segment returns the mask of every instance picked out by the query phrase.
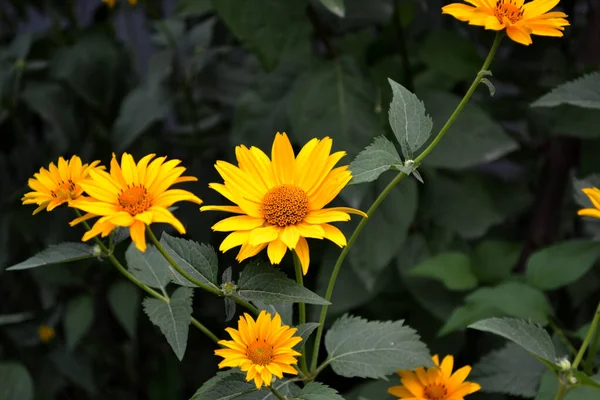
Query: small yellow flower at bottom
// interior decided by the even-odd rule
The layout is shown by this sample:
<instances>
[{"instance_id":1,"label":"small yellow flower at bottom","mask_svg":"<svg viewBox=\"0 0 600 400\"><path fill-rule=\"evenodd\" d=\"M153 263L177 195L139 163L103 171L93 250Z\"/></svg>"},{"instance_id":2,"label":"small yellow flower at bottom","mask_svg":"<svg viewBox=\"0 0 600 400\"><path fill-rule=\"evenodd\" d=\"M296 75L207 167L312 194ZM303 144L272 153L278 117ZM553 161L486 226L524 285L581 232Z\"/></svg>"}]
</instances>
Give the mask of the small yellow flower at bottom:
<instances>
[{"instance_id":1,"label":"small yellow flower at bottom","mask_svg":"<svg viewBox=\"0 0 600 400\"><path fill-rule=\"evenodd\" d=\"M237 330L232 328L225 328L233 340L222 340L217 343L227 348L215 350L215 354L224 358L218 368L239 367L246 375L247 382L253 380L258 390L264 385L269 387L274 375L282 380L284 373L297 375L297 371L292 365L297 364L296 356L302 355L292 348L302 340L300 336L293 336L298 330L287 325L282 325L281 317L277 312L274 317L262 310L256 321L247 313L240 317Z\"/></svg>"},{"instance_id":2,"label":"small yellow flower at bottom","mask_svg":"<svg viewBox=\"0 0 600 400\"><path fill-rule=\"evenodd\" d=\"M53 327L43 324L38 327L38 335L40 339L41 342L46 343L50 342L51 341L55 338L56 334L56 333Z\"/></svg>"},{"instance_id":3,"label":"small yellow flower at bottom","mask_svg":"<svg viewBox=\"0 0 600 400\"><path fill-rule=\"evenodd\" d=\"M596 218L600 218L600 189L593 187L595 188L583 188L582 191L587 195L591 202L594 208L587 208L579 210L578 213L579 216L586 216Z\"/></svg>"},{"instance_id":4,"label":"small yellow flower at bottom","mask_svg":"<svg viewBox=\"0 0 600 400\"><path fill-rule=\"evenodd\" d=\"M466 396L475 392L481 389L480 384L465 381L471 370L471 366L465 366L452 373L454 361L453 356L449 355L445 357L440 365L438 355L432 356L435 366L427 369L423 367L416 368L415 371L403 370L397 371L401 378L402 386L395 386L388 389L388 393L402 399L437 400L461 400Z\"/></svg>"}]
</instances>

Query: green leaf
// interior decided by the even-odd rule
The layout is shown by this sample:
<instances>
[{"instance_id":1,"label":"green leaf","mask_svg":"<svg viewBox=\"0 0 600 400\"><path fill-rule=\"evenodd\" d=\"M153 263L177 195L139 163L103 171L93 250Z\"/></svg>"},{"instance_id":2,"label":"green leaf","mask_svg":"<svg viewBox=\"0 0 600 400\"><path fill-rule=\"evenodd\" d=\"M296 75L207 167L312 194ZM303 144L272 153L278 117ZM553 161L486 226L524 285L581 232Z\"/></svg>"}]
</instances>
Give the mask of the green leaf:
<instances>
[{"instance_id":1,"label":"green leaf","mask_svg":"<svg viewBox=\"0 0 600 400\"><path fill-rule=\"evenodd\" d=\"M345 7L344 0L320 0L321 4L327 8L330 11L337 16L343 18L345 15Z\"/></svg>"},{"instance_id":2,"label":"green leaf","mask_svg":"<svg viewBox=\"0 0 600 400\"><path fill-rule=\"evenodd\" d=\"M240 373L238 370L234 369L222 372L217 372L216 376L215 376L204 383L195 393L190 400L230 400L238 398L241 394L255 392L256 388L251 381L249 384L245 379L245 374Z\"/></svg>"},{"instance_id":3,"label":"green leaf","mask_svg":"<svg viewBox=\"0 0 600 400\"><path fill-rule=\"evenodd\" d=\"M590 387L600 390L600 382L594 379L583 372L579 371L573 371L573 375L577 380L578 385Z\"/></svg>"},{"instance_id":4,"label":"green leaf","mask_svg":"<svg viewBox=\"0 0 600 400\"><path fill-rule=\"evenodd\" d=\"M379 276L388 265L396 257L398 249L405 241L410 227L416 215L418 199L417 183L412 179L404 181L391 191L376 213L371 216L362 233L352 247L349 254L350 264L353 270L360 279L368 291L372 291ZM380 178L371 186L371 190L363 200L360 208L365 210L371 205L375 198L387 185L394 176ZM345 229L350 233L359 220L355 216Z\"/></svg>"},{"instance_id":5,"label":"green leaf","mask_svg":"<svg viewBox=\"0 0 600 400\"><path fill-rule=\"evenodd\" d=\"M389 123L397 139L401 146L403 154L406 160L413 159L417 156L416 152L426 143L430 136L433 125L433 120L426 112L423 102L417 98L417 96L399 84L388 78L394 96L389 108Z\"/></svg>"},{"instance_id":6,"label":"green leaf","mask_svg":"<svg viewBox=\"0 0 600 400\"><path fill-rule=\"evenodd\" d=\"M550 371L546 371L543 376L538 393L534 400L554 400L558 387L558 380L556 375ZM570 389L565 396L563 400L594 400L598 399L598 390L590 387L578 386Z\"/></svg>"},{"instance_id":7,"label":"green leaf","mask_svg":"<svg viewBox=\"0 0 600 400\"><path fill-rule=\"evenodd\" d=\"M358 377L380 379L401 369L413 369L419 366L431 366L431 359L427 348L413 329L404 325L402 321L391 322L369 321L361 318L344 315L336 321L327 333L325 339L325 344L328 354L328 361L336 374L346 377Z\"/></svg>"},{"instance_id":8,"label":"green leaf","mask_svg":"<svg viewBox=\"0 0 600 400\"><path fill-rule=\"evenodd\" d=\"M486 304L468 303L465 305L455 308L447 319L438 333L439 337L443 336L455 331L466 328L466 327L475 322L486 318L504 316L503 312Z\"/></svg>"},{"instance_id":9,"label":"green leaf","mask_svg":"<svg viewBox=\"0 0 600 400\"><path fill-rule=\"evenodd\" d=\"M579 279L586 274L600 256L600 244L587 240L573 240L554 245L543 249L536 252L529 258L526 271L527 282L536 287L543 290L553 290L567 285Z\"/></svg>"},{"instance_id":10,"label":"green leaf","mask_svg":"<svg viewBox=\"0 0 600 400\"><path fill-rule=\"evenodd\" d=\"M409 275L433 278L442 282L448 289L459 291L472 289L477 286L477 280L471 270L470 260L465 254L456 252L447 252L432 257L420 263L408 271Z\"/></svg>"},{"instance_id":11,"label":"green leaf","mask_svg":"<svg viewBox=\"0 0 600 400\"><path fill-rule=\"evenodd\" d=\"M305 15L306 1L283 2L278 0L263 0L260 4L250 0L213 0L213 4L217 13L237 38L250 50L255 53L260 60L265 70L272 70L283 59L291 54L301 54L306 55L310 54L310 45L309 41L311 29L309 22Z\"/></svg>"},{"instance_id":12,"label":"green leaf","mask_svg":"<svg viewBox=\"0 0 600 400\"><path fill-rule=\"evenodd\" d=\"M77 345L83 337L87 334L91 327L94 319L94 308L92 296L85 295L76 298L70 301L67 305L64 320L64 325L67 347L70 351L74 350Z\"/></svg>"},{"instance_id":13,"label":"green leaf","mask_svg":"<svg viewBox=\"0 0 600 400\"><path fill-rule=\"evenodd\" d=\"M305 346L306 342L312 333L319 325L318 323L311 322L298 325L297 328L298 329L294 336L300 336L303 340L295 346L295 350L299 351Z\"/></svg>"},{"instance_id":14,"label":"green leaf","mask_svg":"<svg viewBox=\"0 0 600 400\"><path fill-rule=\"evenodd\" d=\"M531 104L532 107L554 107L562 104L566 104L586 108L600 109L600 73L594 72L583 76L572 81L567 82L557 87Z\"/></svg>"},{"instance_id":15,"label":"green leaf","mask_svg":"<svg viewBox=\"0 0 600 400\"><path fill-rule=\"evenodd\" d=\"M240 275L238 283L238 295L243 298L250 301L258 301L270 304L293 303L303 302L309 304L313 304L322 305L330 303L316 294L290 279L283 273L274 267L265 263L253 262L246 266Z\"/></svg>"},{"instance_id":16,"label":"green leaf","mask_svg":"<svg viewBox=\"0 0 600 400\"><path fill-rule=\"evenodd\" d=\"M145 252L140 252L132 242L125 253L125 257L129 271L139 280L143 283L151 287L164 289L171 280L170 273L169 264L154 246L148 245Z\"/></svg>"},{"instance_id":17,"label":"green leaf","mask_svg":"<svg viewBox=\"0 0 600 400\"><path fill-rule=\"evenodd\" d=\"M504 348L492 352L483 357L478 363L473 366L473 371L469 379L481 385L483 392L490 393L501 393L528 398L535 397L542 375L546 371L546 367L516 343L508 342Z\"/></svg>"},{"instance_id":18,"label":"green leaf","mask_svg":"<svg viewBox=\"0 0 600 400\"><path fill-rule=\"evenodd\" d=\"M380 136L375 138L374 142L359 153L349 166L352 173L352 179L351 184L355 184L374 181L384 172L397 165L402 165L402 162L394 144L384 137Z\"/></svg>"},{"instance_id":19,"label":"green leaf","mask_svg":"<svg viewBox=\"0 0 600 400\"><path fill-rule=\"evenodd\" d=\"M290 100L288 104L288 115L290 119L291 129L298 142L305 143L315 137L321 138L327 136L331 136L335 131L334 149L344 149L351 158L364 149L372 140L374 135L378 130L378 118L375 112L374 93L372 84L365 76L358 63L353 58L344 57L319 65L310 69L295 81L293 86Z\"/></svg>"},{"instance_id":20,"label":"green leaf","mask_svg":"<svg viewBox=\"0 0 600 400\"><path fill-rule=\"evenodd\" d=\"M282 323L286 325L293 325L293 303L289 303L267 304L260 301L254 300L251 302L260 310L264 310L271 314L278 313L282 319Z\"/></svg>"},{"instance_id":21,"label":"green leaf","mask_svg":"<svg viewBox=\"0 0 600 400\"><path fill-rule=\"evenodd\" d=\"M464 108L435 149L423 160L423 164L428 166L452 169L464 169L478 164L490 162L498 159L518 148L518 144L504 132L503 128L493 120L477 105L470 101ZM426 92L419 95L433 118L435 129L439 130L448 119L459 103L461 99L457 96L448 93L438 92Z\"/></svg>"},{"instance_id":22,"label":"green leaf","mask_svg":"<svg viewBox=\"0 0 600 400\"><path fill-rule=\"evenodd\" d=\"M556 355L554 346L550 337L546 331L539 325L519 319L511 318L492 318L483 320L470 325L469 328L496 334L509 340L520 346L536 357L540 361L547 365L550 369L556 369Z\"/></svg>"},{"instance_id":23,"label":"green leaf","mask_svg":"<svg viewBox=\"0 0 600 400\"><path fill-rule=\"evenodd\" d=\"M498 283L508 278L513 270L521 251L521 245L504 241L488 240L479 242L473 251L472 256L472 269L478 280L484 283Z\"/></svg>"},{"instance_id":24,"label":"green leaf","mask_svg":"<svg viewBox=\"0 0 600 400\"><path fill-rule=\"evenodd\" d=\"M34 383L27 369L23 365L15 363L0 363L0 400L33 400L33 395Z\"/></svg>"},{"instance_id":25,"label":"green leaf","mask_svg":"<svg viewBox=\"0 0 600 400\"><path fill-rule=\"evenodd\" d=\"M151 322L159 327L178 358L181 362L185 353L187 342L189 327L191 321L193 289L185 287L180 287L174 291L168 303L154 298L146 298L143 302L143 307Z\"/></svg>"},{"instance_id":26,"label":"green leaf","mask_svg":"<svg viewBox=\"0 0 600 400\"><path fill-rule=\"evenodd\" d=\"M77 243L66 242L55 245L51 245L46 249L27 260L7 268L7 270L20 270L39 267L45 265L68 262L80 260L94 257L93 252L93 246Z\"/></svg>"},{"instance_id":27,"label":"green leaf","mask_svg":"<svg viewBox=\"0 0 600 400\"><path fill-rule=\"evenodd\" d=\"M327 386L317 382L311 382L306 385L302 390L296 400L344 400L342 396L339 395L337 391Z\"/></svg>"},{"instance_id":28,"label":"green leaf","mask_svg":"<svg viewBox=\"0 0 600 400\"><path fill-rule=\"evenodd\" d=\"M176 238L163 232L160 243L177 264L191 276L196 279L214 288L219 289L218 278L218 261L217 254L213 247L205 244L200 244L194 241L181 238ZM197 286L188 281L169 265L172 276L172 281L178 285L193 287Z\"/></svg>"},{"instance_id":29,"label":"green leaf","mask_svg":"<svg viewBox=\"0 0 600 400\"><path fill-rule=\"evenodd\" d=\"M108 298L109 304L113 313L121 325L128 334L131 339L135 339L137 327L137 316L140 304L140 293L134 285L125 281L119 281L110 286L108 293Z\"/></svg>"}]
</instances>

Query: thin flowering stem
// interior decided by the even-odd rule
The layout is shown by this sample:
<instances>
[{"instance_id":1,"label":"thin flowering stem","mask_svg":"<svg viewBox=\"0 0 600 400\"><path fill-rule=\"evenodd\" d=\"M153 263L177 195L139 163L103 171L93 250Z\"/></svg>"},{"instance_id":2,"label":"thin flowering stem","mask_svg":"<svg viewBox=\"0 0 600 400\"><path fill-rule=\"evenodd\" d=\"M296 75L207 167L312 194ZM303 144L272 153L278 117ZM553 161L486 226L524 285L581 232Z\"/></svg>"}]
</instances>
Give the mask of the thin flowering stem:
<instances>
[{"instance_id":1,"label":"thin flowering stem","mask_svg":"<svg viewBox=\"0 0 600 400\"><path fill-rule=\"evenodd\" d=\"M598 304L595 314L590 327L575 359L572 365L572 369L576 370L582 360L588 346L594 334L598 328L598 325L600 321L600 304Z\"/></svg>"},{"instance_id":2,"label":"thin flowering stem","mask_svg":"<svg viewBox=\"0 0 600 400\"><path fill-rule=\"evenodd\" d=\"M593 375L593 370L595 357L597 350L598 342L600 338L600 327L597 326L593 337L587 357L585 361L584 371L589 375Z\"/></svg>"},{"instance_id":3,"label":"thin flowering stem","mask_svg":"<svg viewBox=\"0 0 600 400\"><path fill-rule=\"evenodd\" d=\"M218 296L223 297L224 295L222 291L206 284L194 278L181 267L177 264L160 243L148 225L145 227L152 242L168 263L179 273L190 282L194 284L200 288ZM251 304L240 298L235 296L230 297L238 304L246 308L255 314L259 314L259 310Z\"/></svg>"},{"instance_id":4,"label":"thin flowering stem","mask_svg":"<svg viewBox=\"0 0 600 400\"><path fill-rule=\"evenodd\" d=\"M295 271L296 279L297 283L301 286L304 286L303 281L302 264L296 252L297 251L293 251L293 255ZM300 359L300 369L305 375L308 374L308 369L306 357L306 345L307 344L303 343ZM299 311L299 325L306 323L306 306L304 302L298 303Z\"/></svg>"},{"instance_id":5,"label":"thin flowering stem","mask_svg":"<svg viewBox=\"0 0 600 400\"><path fill-rule=\"evenodd\" d=\"M478 86L489 73L489 68L504 35L504 32L498 32L490 50L482 66L465 95L448 120L425 150L414 160L417 166L435 147L440 141L454 122ZM356 227L346 246L340 254L336 262L331 275L326 292L325 299L330 301L338 274L343 262L355 241L367 222L369 218L363 218ZM324 305L321 309L318 328L316 334L311 363L311 371L316 371L321 340L327 315L328 305ZM400 172L377 197L367 212L368 217L372 216L379 206L396 185L406 177L405 172Z\"/></svg>"},{"instance_id":6,"label":"thin flowering stem","mask_svg":"<svg viewBox=\"0 0 600 400\"><path fill-rule=\"evenodd\" d=\"M271 386L269 386L269 389L273 395L277 397L280 400L286 400L288 399L274 388Z\"/></svg>"},{"instance_id":7,"label":"thin flowering stem","mask_svg":"<svg viewBox=\"0 0 600 400\"><path fill-rule=\"evenodd\" d=\"M96 243L109 260L119 271L134 284L152 296L164 302L169 303L170 299L167 294L163 291L163 295L158 292L141 282L122 265L112 252L98 237L93 237ZM209 329L193 317L191 319L191 323L208 337L216 343L219 341L218 337L212 333ZM83 224L88 231L91 229L89 225L85 220ZM79 218L82 214L76 209L74 209Z\"/></svg>"},{"instance_id":8,"label":"thin flowering stem","mask_svg":"<svg viewBox=\"0 0 600 400\"><path fill-rule=\"evenodd\" d=\"M562 400L566 394L568 390L568 386L561 380L563 379L559 379L559 386L556 394L554 400Z\"/></svg>"}]
</instances>

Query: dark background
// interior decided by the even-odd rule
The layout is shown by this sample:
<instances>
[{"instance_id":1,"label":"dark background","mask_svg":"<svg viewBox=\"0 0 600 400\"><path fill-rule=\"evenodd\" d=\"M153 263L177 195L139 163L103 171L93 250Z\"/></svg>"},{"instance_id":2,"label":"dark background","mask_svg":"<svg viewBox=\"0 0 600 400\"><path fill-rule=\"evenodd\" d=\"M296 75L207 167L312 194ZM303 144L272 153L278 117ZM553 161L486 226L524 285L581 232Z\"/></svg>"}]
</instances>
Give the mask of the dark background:
<instances>
[{"instance_id":1,"label":"dark background","mask_svg":"<svg viewBox=\"0 0 600 400\"><path fill-rule=\"evenodd\" d=\"M441 14L442 1L415 0L346 0L346 17L339 18L314 0L188 0L140 1L135 7L122 0L112 10L98 0L43 1L3 0L0 11L0 361L23 364L34 382L36 399L186 399L217 370L213 344L192 327L185 359L179 362L158 329L151 324L140 309L141 292L126 287L123 277L109 264L94 259L18 272L1 271L58 242L79 240L83 232L66 224L74 215L66 207L32 216L33 207L19 204L30 175L60 156L79 155L86 163L98 159L107 165L112 153L131 152L136 159L152 152L179 159L199 181L183 185L209 204L225 204L206 184L221 181L212 167L216 159L233 161L235 144L255 145L268 152L276 131L286 131L297 147L313 137L332 136L335 148L348 150L345 165L377 135L390 133L386 115L391 96L387 76L417 93L434 119L436 133L476 74L493 40L493 34ZM473 363L503 342L463 328L471 321L492 315L534 316L536 305L520 299L520 290L509 295L525 315L483 307L459 318L453 312L473 290L450 290L434 280L408 276L405 271L420 260L447 251L459 251L471 257L479 288L519 280L533 251L568 238L592 235L598 228L577 218L574 184L599 170L600 116L596 111L565 107L532 109L529 104L557 85L600 67L600 6L596 0L564 0L559 4L571 21L564 38L535 37L528 48L505 39L492 66L495 97L482 85L468 108L421 169L425 185L409 179L393 192L364 230L338 280L328 321L345 312L378 320L407 319L435 352L456 354L459 363ZM591 268L586 276L568 286L545 293L549 323L577 341L576 331L588 321L600 296L600 271ZM209 230L221 213L199 213L196 205L180 204L176 214L188 228L187 237L217 246L224 237ZM333 244L311 240L311 267L305 281L310 288L323 295L330 271L339 251ZM223 300L196 291L193 315L222 337L225 324ZM385 174L377 183L348 187L339 201L365 210L390 177ZM391 384L384 382L360 389L359 381L337 377L328 369L320 378L352 399ZM239 269L234 249L220 258L221 269L233 266L235 278ZM42 323L54 327L57 337L42 344L37 331ZM286 257L281 269L290 273L291 258ZM493 399L504 399L503 395L473 395ZM348 236L356 221L343 227ZM443 325L450 334L437 337ZM126 246L116 249L121 260Z\"/></svg>"}]
</instances>

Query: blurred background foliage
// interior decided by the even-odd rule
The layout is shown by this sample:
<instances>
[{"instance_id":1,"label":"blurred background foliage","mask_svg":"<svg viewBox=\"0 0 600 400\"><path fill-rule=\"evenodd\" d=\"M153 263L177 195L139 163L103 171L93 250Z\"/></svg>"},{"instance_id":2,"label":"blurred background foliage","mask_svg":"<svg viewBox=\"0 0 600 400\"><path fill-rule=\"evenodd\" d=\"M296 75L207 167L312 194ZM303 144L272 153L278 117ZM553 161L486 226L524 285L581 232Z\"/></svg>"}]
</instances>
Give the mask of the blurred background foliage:
<instances>
[{"instance_id":1,"label":"blurred background foliage","mask_svg":"<svg viewBox=\"0 0 600 400\"><path fill-rule=\"evenodd\" d=\"M209 205L225 202L206 185L220 180L212 167L216 159L234 160L234 144L254 145L268 151L276 131L286 131L298 147L313 137L333 136L335 148L347 150L346 164L377 135L390 135L387 112L391 96L387 77L401 83L421 97L438 130L465 91L493 40L493 34L441 15L442 0L163 0L117 1L113 9L98 0L4 0L0 5L0 374L0 400L57 399L186 399L217 370L212 343L193 329L184 360L179 362L158 329L141 313L141 293L108 264L91 259L25 271L1 272L52 244L81 238L81 230L67 226L73 211L65 208L32 216L33 208L19 205L29 176L60 156L80 155L85 161L109 161L112 152L130 151L136 158L152 152L179 159L200 182L185 185ZM564 0L559 3L571 22L563 39L536 37L529 48L505 40L492 64L495 97L483 85L447 135L420 169L425 185L407 179L385 201L360 236L339 276L328 321L346 312L376 320L407 319L435 353L456 355L459 363L475 364L474 377L489 392L507 390L493 386L503 375L516 394L534 397L541 382L540 400L551 397L553 379L542 379L542 365L519 349L489 335L464 329L470 322L493 315L529 318L551 329L557 343L579 343L600 297L599 247L594 241L600 225L575 216L577 208L590 205L578 189L600 181L592 175L600 170L600 111L567 105L551 108L531 108L531 103L557 85L600 68L600 5L594 0ZM339 250L333 244L313 240L307 285L322 295ZM326 370L321 379L351 399L388 399L385 389L394 382L366 382L338 377ZM217 245L224 236L209 229L220 215L199 213L196 206L183 204L176 212L188 229L188 237ZM223 299L196 291L193 314L221 336L225 321ZM390 178L386 173L376 182L346 188L339 201L366 210ZM238 269L234 251L220 256L220 267ZM508 399L510 394L480 393L471 398ZM18 382L18 392L2 392L5 382ZM342 227L348 236L357 221ZM281 267L290 273L291 257ZM319 310L308 308L314 320ZM116 248L120 258L126 246Z\"/></svg>"}]
</instances>

